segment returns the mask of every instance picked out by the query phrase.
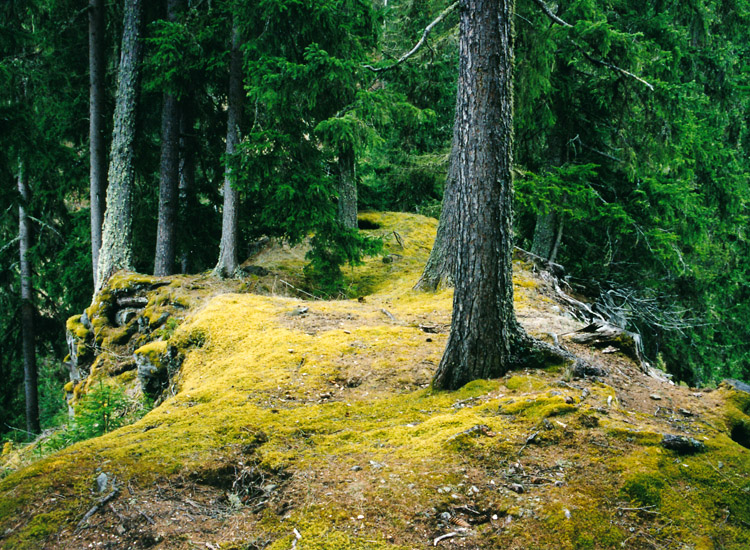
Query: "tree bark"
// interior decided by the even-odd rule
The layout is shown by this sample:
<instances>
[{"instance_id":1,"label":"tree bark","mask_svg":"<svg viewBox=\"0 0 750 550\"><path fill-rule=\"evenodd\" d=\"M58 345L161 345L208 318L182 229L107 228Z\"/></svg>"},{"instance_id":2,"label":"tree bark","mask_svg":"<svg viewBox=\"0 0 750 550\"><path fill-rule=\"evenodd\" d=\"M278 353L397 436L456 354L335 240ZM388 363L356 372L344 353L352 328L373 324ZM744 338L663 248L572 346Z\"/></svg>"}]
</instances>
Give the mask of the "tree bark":
<instances>
[{"instance_id":1,"label":"tree bark","mask_svg":"<svg viewBox=\"0 0 750 550\"><path fill-rule=\"evenodd\" d=\"M224 191L224 202L222 216L222 233L219 259L214 271L220 277L232 277L239 267L237 252L237 241L238 223L237 212L239 200L239 192L232 187L233 176L231 168L231 156L235 153L240 137L240 132L239 128L242 108L242 62L240 48L241 42L237 22L235 18L232 30L228 104L228 114L226 148L227 164L225 170Z\"/></svg>"},{"instance_id":2,"label":"tree bark","mask_svg":"<svg viewBox=\"0 0 750 550\"><path fill-rule=\"evenodd\" d=\"M176 230L178 203L179 159L180 119L180 103L175 95L170 93L164 93L163 98L161 129L161 148L159 202L156 247L154 265L154 275L159 276L174 274L176 242ZM183 3L179 0L167 0L167 20L174 23Z\"/></svg>"},{"instance_id":3,"label":"tree bark","mask_svg":"<svg viewBox=\"0 0 750 550\"><path fill-rule=\"evenodd\" d=\"M191 202L191 195L195 187L195 160L194 156L195 148L193 134L193 122L194 118L189 106L184 100L181 108L180 137L179 185L178 189L179 211L180 242L178 243L180 248L180 266L182 275L188 273L190 268L190 246L192 241L189 236L191 233L188 222Z\"/></svg>"},{"instance_id":4,"label":"tree bark","mask_svg":"<svg viewBox=\"0 0 750 550\"><path fill-rule=\"evenodd\" d=\"M29 203L30 194L27 176L23 162L19 162L18 187L21 201L19 205L20 276L21 296L21 319L25 398L25 407L27 431L34 434L40 432L38 397L38 382L35 349L34 315L32 277L28 253L30 246L30 226L25 206Z\"/></svg>"},{"instance_id":5,"label":"tree bark","mask_svg":"<svg viewBox=\"0 0 750 550\"><path fill-rule=\"evenodd\" d=\"M89 71L90 93L90 124L89 128L90 146L90 213L93 280L96 284L99 255L102 239L102 226L104 215L104 203L106 188L106 179L107 159L105 147L104 125L105 65L105 44L104 35L105 25L103 0L89 0Z\"/></svg>"},{"instance_id":6,"label":"tree bark","mask_svg":"<svg viewBox=\"0 0 750 550\"><path fill-rule=\"evenodd\" d=\"M96 286L99 291L112 274L121 269L133 269L132 236L132 198L135 172L133 163L137 100L140 71L141 46L139 38L142 13L141 0L127 0L125 4L123 32L112 140L108 175L107 203L102 232L102 245L100 250Z\"/></svg>"},{"instance_id":7,"label":"tree bark","mask_svg":"<svg viewBox=\"0 0 750 550\"><path fill-rule=\"evenodd\" d=\"M512 92L514 0L461 0L460 17L460 57L456 125L456 201L455 232L457 245L452 327L446 349L433 381L435 388L455 389L472 380L500 376L519 363L521 352L529 348L529 339L516 320L514 311L512 275L512 208L513 194L511 174L513 139L513 103Z\"/></svg>"},{"instance_id":8,"label":"tree bark","mask_svg":"<svg viewBox=\"0 0 750 550\"><path fill-rule=\"evenodd\" d=\"M551 255L556 239L557 216L553 209L546 213L537 213L532 245L530 252L540 257L551 261Z\"/></svg>"},{"instance_id":9,"label":"tree bark","mask_svg":"<svg viewBox=\"0 0 750 550\"><path fill-rule=\"evenodd\" d=\"M353 148L342 146L339 151L338 165L339 169L339 180L338 191L339 195L338 204L337 218L340 224L349 229L358 229L357 210L357 202L356 165L355 156Z\"/></svg>"},{"instance_id":10,"label":"tree bark","mask_svg":"<svg viewBox=\"0 0 750 550\"><path fill-rule=\"evenodd\" d=\"M455 149L456 137L454 134L454 142L449 163L449 169L444 188L441 213L435 240L423 272L413 290L435 291L442 286L451 287L454 283L456 227L456 211L455 180L456 176L455 167Z\"/></svg>"}]
</instances>

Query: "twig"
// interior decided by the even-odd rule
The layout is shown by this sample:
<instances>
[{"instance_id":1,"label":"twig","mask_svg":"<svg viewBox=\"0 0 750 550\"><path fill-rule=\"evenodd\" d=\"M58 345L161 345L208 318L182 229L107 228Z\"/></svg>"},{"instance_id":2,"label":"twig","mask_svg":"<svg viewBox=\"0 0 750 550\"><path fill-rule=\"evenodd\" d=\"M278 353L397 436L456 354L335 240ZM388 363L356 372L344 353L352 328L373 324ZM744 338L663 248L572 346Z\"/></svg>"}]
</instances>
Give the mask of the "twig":
<instances>
[{"instance_id":1,"label":"twig","mask_svg":"<svg viewBox=\"0 0 750 550\"><path fill-rule=\"evenodd\" d=\"M298 288L294 286L282 279L277 279L277 280L285 285L290 288L296 291L312 298L313 299L318 300L320 299L316 296Z\"/></svg>"},{"instance_id":2,"label":"twig","mask_svg":"<svg viewBox=\"0 0 750 550\"><path fill-rule=\"evenodd\" d=\"M434 539L433 544L433 546L437 546L437 544L443 540L457 536L459 534L456 532L451 532L444 535L438 537Z\"/></svg>"},{"instance_id":3,"label":"twig","mask_svg":"<svg viewBox=\"0 0 750 550\"><path fill-rule=\"evenodd\" d=\"M76 531L80 530L87 521L99 510L106 504L116 497L119 493L120 489L119 487L115 487L112 492L107 495L101 499L90 508L79 522L76 527Z\"/></svg>"},{"instance_id":4,"label":"twig","mask_svg":"<svg viewBox=\"0 0 750 550\"><path fill-rule=\"evenodd\" d=\"M390 313L390 312L383 308L382 307L380 311L386 315L391 321L396 322L397 322L397 320L394 315Z\"/></svg>"},{"instance_id":5,"label":"twig","mask_svg":"<svg viewBox=\"0 0 750 550\"><path fill-rule=\"evenodd\" d=\"M522 452L529 444L530 443L534 441L539 432L540 431L537 431L528 436L525 442L521 448L519 450L517 454L520 455Z\"/></svg>"},{"instance_id":6,"label":"twig","mask_svg":"<svg viewBox=\"0 0 750 550\"><path fill-rule=\"evenodd\" d=\"M394 63L384 67L374 67L371 65L364 65L363 67L373 72L377 73L390 70L398 66L415 54L424 44L428 36L433 29L437 25L442 21L460 4L457 0L440 13L438 17L425 28L420 39L414 47L408 52L403 55Z\"/></svg>"},{"instance_id":7,"label":"twig","mask_svg":"<svg viewBox=\"0 0 750 550\"><path fill-rule=\"evenodd\" d=\"M139 509L139 514L145 518L150 524L155 525L155 523L153 519L147 514L144 511L140 510Z\"/></svg>"}]
</instances>

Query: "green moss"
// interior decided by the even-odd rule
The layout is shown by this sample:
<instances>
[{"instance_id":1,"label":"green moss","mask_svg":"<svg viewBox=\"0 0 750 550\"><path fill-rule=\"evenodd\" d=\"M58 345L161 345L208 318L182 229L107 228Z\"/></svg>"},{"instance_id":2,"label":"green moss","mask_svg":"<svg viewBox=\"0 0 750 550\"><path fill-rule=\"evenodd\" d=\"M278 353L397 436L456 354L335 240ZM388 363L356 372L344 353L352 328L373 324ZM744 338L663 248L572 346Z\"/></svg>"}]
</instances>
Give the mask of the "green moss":
<instances>
[{"instance_id":1,"label":"green moss","mask_svg":"<svg viewBox=\"0 0 750 550\"><path fill-rule=\"evenodd\" d=\"M92 332L86 327L81 322L82 315L76 315L67 319L66 324L66 330L76 338L80 341L85 341Z\"/></svg>"},{"instance_id":2,"label":"green moss","mask_svg":"<svg viewBox=\"0 0 750 550\"><path fill-rule=\"evenodd\" d=\"M563 415L577 410L576 406L571 404L566 403L564 397L560 395L551 395L549 393L539 396L517 399L505 399L500 401L500 412L503 414L522 415L531 419L541 419L553 416Z\"/></svg>"},{"instance_id":3,"label":"green moss","mask_svg":"<svg viewBox=\"0 0 750 550\"><path fill-rule=\"evenodd\" d=\"M642 445L659 445L662 439L663 435L659 433L648 430L635 430L631 428L625 428L617 426L608 427L608 433L614 437L625 441L638 443Z\"/></svg>"},{"instance_id":4,"label":"green moss","mask_svg":"<svg viewBox=\"0 0 750 550\"><path fill-rule=\"evenodd\" d=\"M621 491L624 497L636 505L658 507L661 503L662 498L661 494L664 487L665 483L661 475L657 474L637 474L626 481Z\"/></svg>"},{"instance_id":5,"label":"green moss","mask_svg":"<svg viewBox=\"0 0 750 550\"><path fill-rule=\"evenodd\" d=\"M531 376L517 375L509 378L505 381L505 385L508 389L513 390L523 391L525 392L538 391L548 386L547 382L537 377Z\"/></svg>"},{"instance_id":6,"label":"green moss","mask_svg":"<svg viewBox=\"0 0 750 550\"><path fill-rule=\"evenodd\" d=\"M154 365L160 364L162 356L166 353L169 344L165 341L154 341L138 348L134 353L136 355L141 355L146 357Z\"/></svg>"}]
</instances>

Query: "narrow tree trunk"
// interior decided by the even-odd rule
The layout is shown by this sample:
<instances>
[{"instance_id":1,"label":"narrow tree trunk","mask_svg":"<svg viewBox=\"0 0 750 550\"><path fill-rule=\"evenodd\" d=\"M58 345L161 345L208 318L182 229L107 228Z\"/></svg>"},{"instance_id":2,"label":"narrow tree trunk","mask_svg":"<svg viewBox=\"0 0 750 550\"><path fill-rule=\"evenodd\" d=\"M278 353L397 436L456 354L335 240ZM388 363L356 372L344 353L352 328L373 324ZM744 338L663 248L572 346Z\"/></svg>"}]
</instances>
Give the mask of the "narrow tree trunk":
<instances>
[{"instance_id":1,"label":"narrow tree trunk","mask_svg":"<svg viewBox=\"0 0 750 550\"><path fill-rule=\"evenodd\" d=\"M415 290L430 291L435 291L442 286L453 286L454 282L456 225L455 162L455 144L451 153L448 173L445 184L440 218L435 240L427 262L420 278L414 287ZM454 145L456 140L454 135Z\"/></svg>"},{"instance_id":2,"label":"narrow tree trunk","mask_svg":"<svg viewBox=\"0 0 750 550\"><path fill-rule=\"evenodd\" d=\"M180 239L179 244L181 273L185 274L189 272L190 266L190 246L192 241L189 236L191 232L188 223L192 192L195 187L195 163L194 154L195 150L193 136L193 116L189 111L189 106L183 103L181 108L180 133L180 156L179 179L179 215Z\"/></svg>"},{"instance_id":3,"label":"narrow tree trunk","mask_svg":"<svg viewBox=\"0 0 750 550\"><path fill-rule=\"evenodd\" d=\"M356 166L354 150L350 147L341 147L339 151L338 168L339 166L339 179L338 192L339 194L337 218L340 224L347 228L353 229L357 229L358 225L357 216L357 191L355 167Z\"/></svg>"},{"instance_id":4,"label":"narrow tree trunk","mask_svg":"<svg viewBox=\"0 0 750 550\"><path fill-rule=\"evenodd\" d=\"M104 124L103 117L104 113L105 75L105 48L104 31L105 25L103 0L89 0L89 64L90 98L90 125L89 129L90 149L90 207L93 280L96 285L99 255L102 238L102 226L104 215L104 203L106 188L106 179L107 159L105 147Z\"/></svg>"},{"instance_id":5,"label":"narrow tree trunk","mask_svg":"<svg viewBox=\"0 0 750 550\"><path fill-rule=\"evenodd\" d=\"M169 275L174 272L176 241L176 229L178 205L179 157L180 118L180 104L176 96L170 93L164 93L163 100L161 130L161 155L158 217L156 247L154 265L154 275L159 276ZM167 0L167 20L175 23L181 4L180 0Z\"/></svg>"},{"instance_id":6,"label":"narrow tree trunk","mask_svg":"<svg viewBox=\"0 0 750 550\"><path fill-rule=\"evenodd\" d=\"M462 0L460 22L460 69L457 101L456 206L459 215L455 217L457 246L452 326L446 349L433 381L436 388L455 389L474 379L500 376L509 369L524 334L516 320L514 312L511 258L512 254L512 208L513 194L511 177L513 117L512 83L513 51L512 34L513 0Z\"/></svg>"},{"instance_id":7,"label":"narrow tree trunk","mask_svg":"<svg viewBox=\"0 0 750 550\"><path fill-rule=\"evenodd\" d=\"M224 194L224 203L222 217L222 233L219 259L214 271L219 277L232 277L238 268L237 251L237 239L238 225L237 212L239 200L239 192L232 187L233 176L229 160L234 153L240 138L240 132L239 128L242 108L242 63L240 49L240 36L236 19L233 25L232 32L228 106L228 114L226 148L228 163L225 169Z\"/></svg>"},{"instance_id":8,"label":"narrow tree trunk","mask_svg":"<svg viewBox=\"0 0 750 550\"><path fill-rule=\"evenodd\" d=\"M556 234L557 216L553 209L550 212L537 214L531 250L532 253L540 257L551 261L551 255L555 242Z\"/></svg>"},{"instance_id":9,"label":"narrow tree trunk","mask_svg":"<svg viewBox=\"0 0 750 550\"><path fill-rule=\"evenodd\" d=\"M100 251L96 287L97 292L113 273L121 269L133 269L132 244L132 197L134 181L134 145L138 88L140 70L141 46L139 38L142 10L141 0L126 0L125 5L123 31L112 141L108 174L107 204L102 231L102 245Z\"/></svg>"},{"instance_id":10,"label":"narrow tree trunk","mask_svg":"<svg viewBox=\"0 0 750 550\"><path fill-rule=\"evenodd\" d=\"M28 433L39 433L40 429L39 418L37 369L36 365L35 346L33 292L31 269L28 253L30 245L30 227L25 206L29 202L30 194L27 177L23 163L19 163L18 189L21 199L19 207L20 274L21 292L21 320L24 375L26 423Z\"/></svg>"}]
</instances>

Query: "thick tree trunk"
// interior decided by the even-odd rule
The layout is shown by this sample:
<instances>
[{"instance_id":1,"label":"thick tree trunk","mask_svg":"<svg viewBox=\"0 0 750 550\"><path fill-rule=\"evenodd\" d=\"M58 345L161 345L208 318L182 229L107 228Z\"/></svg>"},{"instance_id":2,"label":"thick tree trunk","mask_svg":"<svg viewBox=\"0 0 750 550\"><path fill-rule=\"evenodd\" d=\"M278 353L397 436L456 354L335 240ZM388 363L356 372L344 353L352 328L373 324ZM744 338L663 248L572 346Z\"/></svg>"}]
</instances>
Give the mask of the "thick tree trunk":
<instances>
[{"instance_id":1,"label":"thick tree trunk","mask_svg":"<svg viewBox=\"0 0 750 550\"><path fill-rule=\"evenodd\" d=\"M106 179L107 159L105 147L104 125L105 63L105 44L104 35L105 25L103 0L89 0L89 64L90 98L90 125L89 129L90 147L90 209L93 280L96 284L100 246L102 239L102 226L104 215L104 203L106 188Z\"/></svg>"},{"instance_id":2,"label":"thick tree trunk","mask_svg":"<svg viewBox=\"0 0 750 550\"><path fill-rule=\"evenodd\" d=\"M189 272L190 266L190 246L192 241L189 236L191 232L188 222L192 194L195 187L195 168L193 128L193 116L189 110L189 106L184 101L181 108L180 135L179 195L179 214L180 240L179 244L181 273L185 274Z\"/></svg>"},{"instance_id":3,"label":"thick tree trunk","mask_svg":"<svg viewBox=\"0 0 750 550\"><path fill-rule=\"evenodd\" d=\"M443 389L455 389L474 379L497 377L505 373L516 361L518 352L528 338L516 320L514 312L512 276L512 207L513 195L511 175L513 126L512 96L513 40L512 32L513 0L462 0L460 19L460 66L456 123L456 217L456 263L452 326L446 349L434 379L434 386Z\"/></svg>"},{"instance_id":4,"label":"thick tree trunk","mask_svg":"<svg viewBox=\"0 0 750 550\"><path fill-rule=\"evenodd\" d=\"M169 275L174 272L176 241L176 230L178 203L179 159L180 117L180 104L176 96L170 93L164 93L163 102L161 128L161 148L159 202L156 247L154 265L154 275L159 276ZM175 22L182 3L180 0L167 0L167 21Z\"/></svg>"},{"instance_id":5,"label":"thick tree trunk","mask_svg":"<svg viewBox=\"0 0 750 550\"><path fill-rule=\"evenodd\" d=\"M33 293L31 269L28 253L30 245L30 226L25 206L29 201L30 195L27 177L23 163L19 163L18 188L21 199L19 208L20 275L21 297L21 320L24 375L26 423L28 433L39 433L40 429L39 418L37 369L36 364L35 345Z\"/></svg>"},{"instance_id":6,"label":"thick tree trunk","mask_svg":"<svg viewBox=\"0 0 750 550\"><path fill-rule=\"evenodd\" d=\"M354 229L358 229L357 212L357 191L355 165L356 166L354 150L350 147L341 147L339 151L338 165L339 169L339 180L338 191L339 195L338 204L337 218L340 224L347 228Z\"/></svg>"},{"instance_id":7,"label":"thick tree trunk","mask_svg":"<svg viewBox=\"0 0 750 550\"><path fill-rule=\"evenodd\" d=\"M239 199L239 192L232 187L233 175L231 171L230 163L225 167L224 196L224 203L222 217L222 233L219 259L214 271L219 277L230 277L234 275L239 266L237 258L238 223L237 214ZM228 104L228 114L226 148L226 154L228 159L234 154L240 138L240 132L239 128L242 108L242 62L240 50L241 41L238 26L235 19L232 30L232 34Z\"/></svg>"},{"instance_id":8,"label":"thick tree trunk","mask_svg":"<svg viewBox=\"0 0 750 550\"><path fill-rule=\"evenodd\" d=\"M141 0L126 0L125 5L123 31L112 141L108 174L107 204L102 231L102 245L100 251L96 287L97 292L113 273L121 269L133 269L132 244L132 197L134 181L134 145L138 88L140 70L141 46L139 38L142 10Z\"/></svg>"}]
</instances>

